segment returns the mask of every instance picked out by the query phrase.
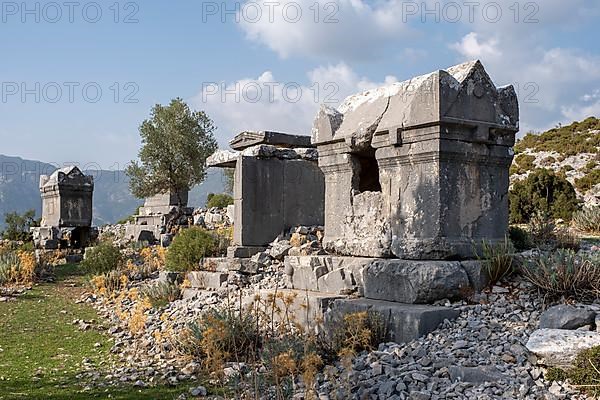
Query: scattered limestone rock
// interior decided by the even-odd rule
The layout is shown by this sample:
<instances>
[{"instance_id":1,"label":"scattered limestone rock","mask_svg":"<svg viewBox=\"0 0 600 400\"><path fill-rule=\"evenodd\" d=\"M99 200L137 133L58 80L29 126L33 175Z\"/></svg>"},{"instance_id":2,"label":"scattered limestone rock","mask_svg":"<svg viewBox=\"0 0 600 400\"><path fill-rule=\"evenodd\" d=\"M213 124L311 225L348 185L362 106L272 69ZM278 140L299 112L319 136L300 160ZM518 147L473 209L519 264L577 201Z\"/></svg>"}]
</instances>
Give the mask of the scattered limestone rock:
<instances>
[{"instance_id":1,"label":"scattered limestone rock","mask_svg":"<svg viewBox=\"0 0 600 400\"><path fill-rule=\"evenodd\" d=\"M568 305L561 304L550 308L543 313L540 318L540 328L557 329L564 329L571 330L580 328L587 325L591 325L595 323L596 313L592 311Z\"/></svg>"},{"instance_id":2,"label":"scattered limestone rock","mask_svg":"<svg viewBox=\"0 0 600 400\"><path fill-rule=\"evenodd\" d=\"M526 345L528 350L541 358L540 363L543 365L564 368L570 367L578 354L582 351L600 345L600 333L587 331L575 330L553 329L539 329L532 333Z\"/></svg>"}]
</instances>

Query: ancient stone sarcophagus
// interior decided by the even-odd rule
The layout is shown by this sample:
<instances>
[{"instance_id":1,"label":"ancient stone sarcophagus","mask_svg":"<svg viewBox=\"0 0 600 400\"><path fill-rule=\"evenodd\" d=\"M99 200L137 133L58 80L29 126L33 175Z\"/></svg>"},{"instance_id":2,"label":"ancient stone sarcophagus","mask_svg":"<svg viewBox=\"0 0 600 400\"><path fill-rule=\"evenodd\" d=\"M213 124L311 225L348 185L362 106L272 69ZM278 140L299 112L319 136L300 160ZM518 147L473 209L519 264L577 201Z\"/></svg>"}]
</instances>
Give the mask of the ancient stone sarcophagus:
<instances>
[{"instance_id":1,"label":"ancient stone sarcophagus","mask_svg":"<svg viewBox=\"0 0 600 400\"><path fill-rule=\"evenodd\" d=\"M470 258L481 241L496 242L505 239L508 225L508 203L509 169L513 156L512 148L519 123L518 98L512 86L497 88L479 61L473 61L349 97L338 109L322 107L314 122L313 141L319 150L319 166L325 174L325 246L331 252L343 255L428 260Z\"/></svg>"},{"instance_id":2,"label":"ancient stone sarcophagus","mask_svg":"<svg viewBox=\"0 0 600 400\"><path fill-rule=\"evenodd\" d=\"M41 226L45 227L49 226L58 227L91 227L92 221L92 198L94 186L93 177L85 175L75 166L59 169L49 176L43 175L40 178L40 188L42 199L42 215Z\"/></svg>"},{"instance_id":3,"label":"ancient stone sarcophagus","mask_svg":"<svg viewBox=\"0 0 600 400\"><path fill-rule=\"evenodd\" d=\"M40 227L31 228L36 247L44 249L71 248L83 248L92 243L97 238L97 230L92 228L93 198L94 181L93 176L86 176L75 165L57 170L49 176L44 175L40 176L40 189L42 200L42 216Z\"/></svg>"}]
</instances>

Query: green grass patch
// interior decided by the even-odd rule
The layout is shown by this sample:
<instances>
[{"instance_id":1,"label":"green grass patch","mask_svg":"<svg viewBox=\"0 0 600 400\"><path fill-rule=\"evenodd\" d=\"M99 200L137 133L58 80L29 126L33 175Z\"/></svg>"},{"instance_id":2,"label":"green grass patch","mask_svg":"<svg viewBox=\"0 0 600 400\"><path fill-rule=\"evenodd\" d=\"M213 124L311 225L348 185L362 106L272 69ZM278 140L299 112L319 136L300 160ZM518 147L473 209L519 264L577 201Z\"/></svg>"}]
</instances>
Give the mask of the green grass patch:
<instances>
[{"instance_id":1,"label":"green grass patch","mask_svg":"<svg viewBox=\"0 0 600 400\"><path fill-rule=\"evenodd\" d=\"M101 371L109 371L114 361L109 353L112 343L109 335L98 329L82 331L72 324L73 320L100 320L93 307L87 304L76 304L75 300L81 295L84 279L81 274L81 269L71 265L57 267L56 283L35 286L32 290L18 297L16 301L0 303L0 317L2 321L0 331L0 392L0 400L36 399L45 400L74 400L95 398L108 399L173 399L187 391L189 387L156 387L140 389L129 385L117 388L102 388L83 391L87 383L75 378L82 371L81 362L87 358ZM102 347L95 347L95 343L100 343Z\"/></svg>"}]
</instances>

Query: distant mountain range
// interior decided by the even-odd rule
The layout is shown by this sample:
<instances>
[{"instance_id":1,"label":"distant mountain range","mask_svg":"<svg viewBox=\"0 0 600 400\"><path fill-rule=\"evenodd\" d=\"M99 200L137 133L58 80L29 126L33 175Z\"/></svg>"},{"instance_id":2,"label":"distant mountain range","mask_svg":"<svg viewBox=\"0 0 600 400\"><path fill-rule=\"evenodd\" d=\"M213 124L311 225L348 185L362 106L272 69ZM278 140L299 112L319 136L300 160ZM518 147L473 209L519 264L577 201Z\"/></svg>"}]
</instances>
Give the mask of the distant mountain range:
<instances>
[{"instance_id":1,"label":"distant mountain range","mask_svg":"<svg viewBox=\"0 0 600 400\"><path fill-rule=\"evenodd\" d=\"M16 211L21 213L34 208L37 217L41 217L41 199L39 189L39 175L50 175L57 167L40 161L27 160L17 157L0 155L0 227L3 226L5 213ZM128 178L123 171L93 170L85 170L84 174L92 174L95 178L95 183L93 199L94 225L102 225L115 222L132 214L143 201L132 196L128 187ZM221 193L224 189L225 178L221 169L209 169L206 180L200 185L191 190L189 198L189 205L195 207L204 206L209 193Z\"/></svg>"}]
</instances>

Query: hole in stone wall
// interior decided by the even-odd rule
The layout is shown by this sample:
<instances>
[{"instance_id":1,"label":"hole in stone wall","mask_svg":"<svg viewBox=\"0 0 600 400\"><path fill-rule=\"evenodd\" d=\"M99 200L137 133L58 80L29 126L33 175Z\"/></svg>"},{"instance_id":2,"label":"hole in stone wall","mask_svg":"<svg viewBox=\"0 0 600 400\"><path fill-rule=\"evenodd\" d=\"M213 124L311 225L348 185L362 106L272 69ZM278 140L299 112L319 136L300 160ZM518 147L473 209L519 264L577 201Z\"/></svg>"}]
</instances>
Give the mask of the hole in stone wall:
<instances>
[{"instance_id":1,"label":"hole in stone wall","mask_svg":"<svg viewBox=\"0 0 600 400\"><path fill-rule=\"evenodd\" d=\"M379 179L379 170L378 163L375 157L375 151L373 148L372 151L366 152L359 154L353 154L352 156L355 162L354 164L356 169L355 171L354 188L360 192L381 192L381 185Z\"/></svg>"}]
</instances>

